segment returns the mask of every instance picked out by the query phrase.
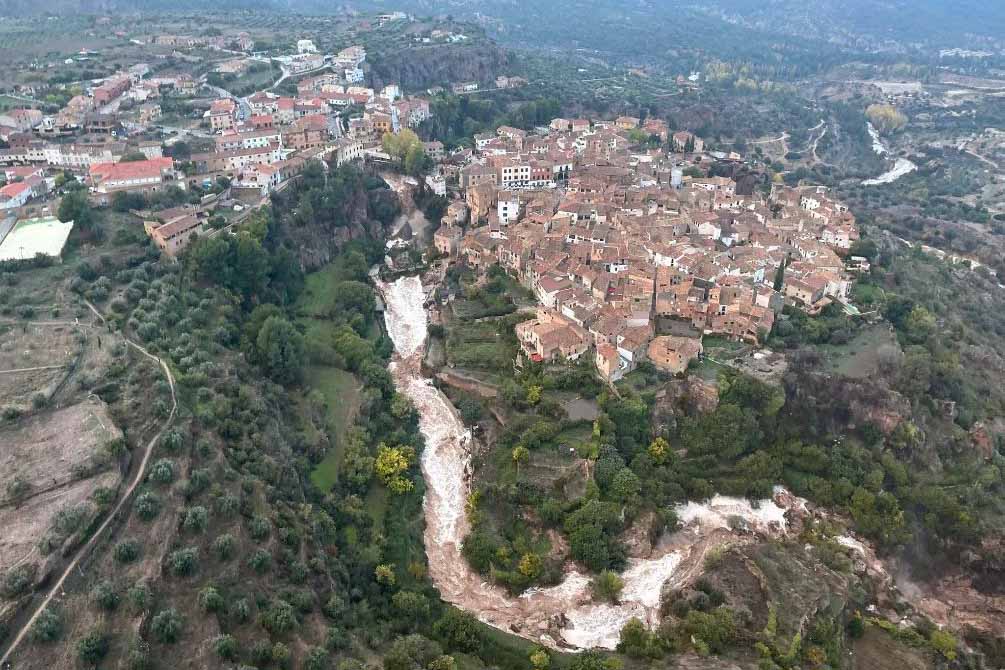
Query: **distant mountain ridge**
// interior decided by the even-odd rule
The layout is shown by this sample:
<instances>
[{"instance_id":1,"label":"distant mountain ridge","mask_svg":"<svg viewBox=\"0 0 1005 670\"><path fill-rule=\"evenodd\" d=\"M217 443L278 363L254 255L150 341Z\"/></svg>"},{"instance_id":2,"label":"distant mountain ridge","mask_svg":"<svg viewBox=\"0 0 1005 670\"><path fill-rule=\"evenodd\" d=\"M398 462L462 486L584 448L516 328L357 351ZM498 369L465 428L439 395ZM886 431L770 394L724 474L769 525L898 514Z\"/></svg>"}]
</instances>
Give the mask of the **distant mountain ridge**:
<instances>
[{"instance_id":1,"label":"distant mountain ridge","mask_svg":"<svg viewBox=\"0 0 1005 670\"><path fill-rule=\"evenodd\" d=\"M883 45L1005 49L1005 2L986 0L556 0L545 2L533 0L335 0L218 0L209 5L201 0L0 0L0 16L13 16L73 13L149 12L243 10L288 11L315 14L339 13L348 10L371 11L404 11L421 15L447 15L479 21L504 42L561 48L569 46L569 40L592 41L599 50L607 50L604 42L634 28L677 27L682 23L720 25L724 39L730 38L729 27L853 47L874 47ZM655 49L666 48L666 44L648 44Z\"/></svg>"},{"instance_id":2,"label":"distant mountain ridge","mask_svg":"<svg viewBox=\"0 0 1005 670\"><path fill-rule=\"evenodd\" d=\"M42 3L35 0L0 0L0 16L60 15L68 13L87 14L107 14L117 12L165 12L207 10L284 10L284 6L271 0L214 0L210 6L205 0L46 0Z\"/></svg>"},{"instance_id":3,"label":"distant mountain ridge","mask_svg":"<svg viewBox=\"0 0 1005 670\"><path fill-rule=\"evenodd\" d=\"M1005 3L986 0L810 0L714 0L710 2L687 3L693 9L717 15L728 20L738 21L750 27L768 30L778 30L826 39L835 32L871 37L877 40L890 39L906 43L923 41L964 48L981 46L971 41L985 37L990 42L1005 43Z\"/></svg>"}]
</instances>

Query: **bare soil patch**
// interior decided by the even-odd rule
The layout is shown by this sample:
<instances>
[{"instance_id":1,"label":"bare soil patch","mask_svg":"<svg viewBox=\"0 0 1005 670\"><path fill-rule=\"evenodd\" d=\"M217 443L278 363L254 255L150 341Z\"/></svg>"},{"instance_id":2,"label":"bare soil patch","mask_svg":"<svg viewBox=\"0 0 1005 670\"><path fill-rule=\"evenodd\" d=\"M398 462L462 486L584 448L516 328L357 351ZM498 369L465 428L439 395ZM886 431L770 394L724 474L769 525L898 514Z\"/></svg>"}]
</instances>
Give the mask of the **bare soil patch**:
<instances>
[{"instance_id":1,"label":"bare soil patch","mask_svg":"<svg viewBox=\"0 0 1005 670\"><path fill-rule=\"evenodd\" d=\"M932 666L926 659L923 653L913 649L898 641L882 631L870 626L866 628L865 632L862 637L855 642L852 658L852 670L926 670Z\"/></svg>"},{"instance_id":2,"label":"bare soil patch","mask_svg":"<svg viewBox=\"0 0 1005 670\"><path fill-rule=\"evenodd\" d=\"M25 323L0 325L0 406L12 406L24 409L30 406L32 397L39 392L49 398L65 378L81 354L86 338L83 327L70 324L64 325L49 325L26 322Z\"/></svg>"},{"instance_id":3,"label":"bare soil patch","mask_svg":"<svg viewBox=\"0 0 1005 670\"><path fill-rule=\"evenodd\" d=\"M54 525L57 515L66 510L80 507L82 529L86 527L98 512L98 506L88 502L97 488L117 489L122 477L116 463L105 451L105 446L123 435L111 418L106 404L95 398L64 408L35 414L10 427L0 429L0 528L4 529L0 541L0 575L13 567L42 557L38 545Z\"/></svg>"}]
</instances>

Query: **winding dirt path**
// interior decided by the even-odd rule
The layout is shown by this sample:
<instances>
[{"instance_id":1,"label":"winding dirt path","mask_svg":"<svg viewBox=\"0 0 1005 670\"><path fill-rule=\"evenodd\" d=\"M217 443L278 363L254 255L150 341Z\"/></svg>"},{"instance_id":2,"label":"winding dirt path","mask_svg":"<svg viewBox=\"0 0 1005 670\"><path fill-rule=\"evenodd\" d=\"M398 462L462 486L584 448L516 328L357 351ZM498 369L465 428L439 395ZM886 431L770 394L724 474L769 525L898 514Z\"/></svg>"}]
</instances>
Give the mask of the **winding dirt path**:
<instances>
[{"instance_id":1,"label":"winding dirt path","mask_svg":"<svg viewBox=\"0 0 1005 670\"><path fill-rule=\"evenodd\" d=\"M61 590L64 583L71 573L93 549L135 491L144 478L154 447L175 418L177 411L177 400L175 380L169 367L164 360L152 354L143 347L127 337L123 336L125 342L144 356L157 363L163 371L169 384L172 402L171 410L158 431L146 444L142 458L133 479L117 503L88 541L77 550L76 554L66 565L58 579L49 589L43 598L35 605L35 609L16 632L12 631L11 641L0 659L0 668L6 667L12 655L28 633L40 615ZM85 300L87 306L101 322L105 322L105 317L89 302Z\"/></svg>"},{"instance_id":2,"label":"winding dirt path","mask_svg":"<svg viewBox=\"0 0 1005 670\"><path fill-rule=\"evenodd\" d=\"M751 141L747 142L748 145L756 145L773 143L778 142L783 142L787 140L790 136L787 131L782 133L779 137L775 138L759 140Z\"/></svg>"},{"instance_id":3,"label":"winding dirt path","mask_svg":"<svg viewBox=\"0 0 1005 670\"><path fill-rule=\"evenodd\" d=\"M994 161L983 156L976 152L969 149L964 149L963 152L985 163L991 167L996 170L1001 170L1000 166Z\"/></svg>"},{"instance_id":4,"label":"winding dirt path","mask_svg":"<svg viewBox=\"0 0 1005 670\"><path fill-rule=\"evenodd\" d=\"M67 367L64 365L53 365L49 366L41 366L25 368L16 369L0 370L0 374L17 373L31 372L38 371L60 369Z\"/></svg>"}]
</instances>

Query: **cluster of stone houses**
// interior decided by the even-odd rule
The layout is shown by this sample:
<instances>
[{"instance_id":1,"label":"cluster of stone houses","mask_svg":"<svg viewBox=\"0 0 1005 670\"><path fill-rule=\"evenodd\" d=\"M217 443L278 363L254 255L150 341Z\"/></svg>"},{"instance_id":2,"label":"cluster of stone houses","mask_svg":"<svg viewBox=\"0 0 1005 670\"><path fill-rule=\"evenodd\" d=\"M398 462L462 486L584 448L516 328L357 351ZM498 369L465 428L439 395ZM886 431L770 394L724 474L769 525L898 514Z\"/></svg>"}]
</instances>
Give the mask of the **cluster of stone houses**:
<instances>
[{"instance_id":1,"label":"cluster of stone houses","mask_svg":"<svg viewBox=\"0 0 1005 670\"><path fill-rule=\"evenodd\" d=\"M263 91L242 99L224 95L210 102L202 117L214 140L209 150L194 154L184 163L163 156L162 142L132 139L146 130L161 116L160 102L169 97L193 96L202 85L186 73L157 72L141 62L90 85L54 115L25 107L0 114L0 166L7 166L0 181L0 206L6 218L33 215L33 208L48 206L44 200L56 181L52 168L74 173L87 184L94 203L107 205L117 193L151 193L174 185L183 189L229 182L228 198L257 203L300 173L309 160L321 159L336 165L364 157L366 150L378 152L383 135L418 126L431 115L428 99L403 95L397 84L376 91L363 85L366 49L352 45L335 54L321 55L311 40L299 40L297 54L278 58L286 74L301 74L295 95L283 96ZM147 233L166 254L176 255L204 228L208 215L179 209L147 222ZM175 48L236 46L247 52L254 44L247 34L213 38L161 34L148 40L151 44ZM219 63L219 72L238 72L252 61L243 57ZM442 177L434 187L437 192L446 192ZM348 120L343 112L351 107L355 118ZM310 77L314 68L322 72Z\"/></svg>"},{"instance_id":2,"label":"cluster of stone houses","mask_svg":"<svg viewBox=\"0 0 1005 670\"><path fill-rule=\"evenodd\" d=\"M853 215L821 187L789 188L777 184L766 197L758 191L740 193L733 178L706 175L717 161L705 154L702 140L684 132L671 134L663 122L623 117L614 122L556 119L548 131L532 134L501 127L494 137L476 137L476 150L459 173L470 221L466 231L450 211L433 239L438 250L481 270L500 264L536 294L541 306L537 317L516 327L524 354L533 361L593 355L600 373L614 382L644 360L672 372L681 372L701 351L701 335L713 334L757 344L763 341L786 302L813 313L835 300L846 301L849 282L843 258L858 234ZM634 128L662 138L671 149L639 149L630 136ZM692 336L658 335L657 324L676 324ZM515 166L541 171L542 179L513 178Z\"/></svg>"},{"instance_id":3,"label":"cluster of stone houses","mask_svg":"<svg viewBox=\"0 0 1005 670\"><path fill-rule=\"evenodd\" d=\"M129 151L140 151L150 158L161 156L161 142L136 142L126 145L127 129L145 128L160 117L161 109L157 100L166 96L192 96L199 86L189 74L149 77L150 69L146 64L137 64L110 77L91 87L85 92L70 98L64 107L54 114L44 114L38 110L25 108L12 110L0 116L0 137L7 145L0 153L0 165L43 163L58 169L86 171L93 164L115 161ZM129 120L117 111L118 103L127 98L133 105Z\"/></svg>"},{"instance_id":4,"label":"cluster of stone houses","mask_svg":"<svg viewBox=\"0 0 1005 670\"><path fill-rule=\"evenodd\" d=\"M246 120L238 120L236 107L225 104L217 106L226 119L212 123L219 131L214 151L191 156L197 175L224 176L232 180L238 189L249 189L263 196L279 187L311 158L323 158L337 165L363 157L365 149L376 147L384 133L400 131L403 126L391 122L386 125L361 122L379 115L383 105L404 109L417 104L416 100L394 101L381 95L374 97L366 105L367 112L362 119L354 119L347 133L340 125L335 110L322 98L288 98L262 92L248 98L251 114ZM328 86L316 82L316 77L300 86ZM374 95L371 89L359 95L369 99ZM428 101L425 105L423 119L428 117ZM406 125L413 125L421 121L409 121Z\"/></svg>"}]
</instances>

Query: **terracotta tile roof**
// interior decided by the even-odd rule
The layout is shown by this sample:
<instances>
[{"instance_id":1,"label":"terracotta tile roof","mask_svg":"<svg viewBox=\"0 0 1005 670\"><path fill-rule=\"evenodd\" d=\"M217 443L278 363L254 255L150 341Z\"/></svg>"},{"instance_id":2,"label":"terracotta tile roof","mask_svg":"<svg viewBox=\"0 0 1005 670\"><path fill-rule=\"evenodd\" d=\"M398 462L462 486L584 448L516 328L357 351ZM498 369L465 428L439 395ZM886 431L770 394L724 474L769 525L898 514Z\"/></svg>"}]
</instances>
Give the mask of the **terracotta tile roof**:
<instances>
[{"instance_id":1,"label":"terracotta tile roof","mask_svg":"<svg viewBox=\"0 0 1005 670\"><path fill-rule=\"evenodd\" d=\"M123 180L148 178L162 175L164 171L172 169L173 165L173 159L169 157L162 157L140 161L133 161L114 163L101 163L92 165L89 172L93 181L100 182L112 180L117 181Z\"/></svg>"}]
</instances>

